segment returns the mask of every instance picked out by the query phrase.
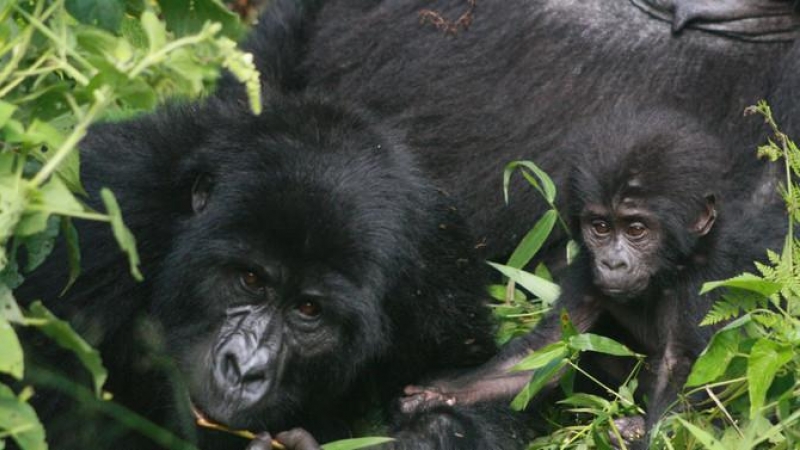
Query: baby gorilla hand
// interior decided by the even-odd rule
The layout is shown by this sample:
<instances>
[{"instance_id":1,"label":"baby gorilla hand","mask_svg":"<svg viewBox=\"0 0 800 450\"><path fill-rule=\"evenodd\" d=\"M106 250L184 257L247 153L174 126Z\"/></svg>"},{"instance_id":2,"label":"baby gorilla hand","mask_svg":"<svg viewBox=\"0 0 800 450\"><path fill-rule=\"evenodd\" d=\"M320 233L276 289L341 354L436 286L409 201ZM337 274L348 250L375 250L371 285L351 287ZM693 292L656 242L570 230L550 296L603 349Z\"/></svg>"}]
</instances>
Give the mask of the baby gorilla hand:
<instances>
[{"instance_id":1,"label":"baby gorilla hand","mask_svg":"<svg viewBox=\"0 0 800 450\"><path fill-rule=\"evenodd\" d=\"M427 411L436 406L445 405L454 406L457 402L456 397L448 394L442 388L434 386L416 386L412 385L406 387L404 390L405 397L400 398L400 409L403 413L407 414Z\"/></svg>"}]
</instances>

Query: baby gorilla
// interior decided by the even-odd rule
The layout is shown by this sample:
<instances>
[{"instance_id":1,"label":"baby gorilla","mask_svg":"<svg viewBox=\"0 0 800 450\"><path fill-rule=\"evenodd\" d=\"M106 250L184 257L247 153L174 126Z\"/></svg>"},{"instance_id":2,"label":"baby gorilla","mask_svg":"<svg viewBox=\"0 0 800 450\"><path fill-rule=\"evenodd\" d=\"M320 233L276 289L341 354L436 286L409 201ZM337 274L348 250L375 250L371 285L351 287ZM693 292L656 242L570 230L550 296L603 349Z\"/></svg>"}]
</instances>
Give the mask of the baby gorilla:
<instances>
[{"instance_id":1,"label":"baby gorilla","mask_svg":"<svg viewBox=\"0 0 800 450\"><path fill-rule=\"evenodd\" d=\"M578 330L613 337L649 358L640 381L642 394L648 399L646 422L630 421L639 429L633 435L642 435L672 406L694 363L716 329L698 325L718 296L718 292L699 295L703 282L728 278L753 267L753 261L765 257L765 247L778 248L784 234L781 202L774 200L732 199L735 160L716 138L699 128L691 117L676 111L663 109L634 112L633 108L617 108L614 114L577 127L578 137L568 149L572 157L567 206L573 236L581 247L580 255L568 268L560 283L562 294L550 313L527 335L509 343L498 356L478 370L447 380L436 381L427 387L409 386L400 406L407 412L440 404L467 404L493 399L511 399L526 384L532 373L508 371L531 351L561 339L560 313L565 310ZM621 383L629 372L624 361L587 353L580 361L595 376L611 383ZM772 176L769 168L762 168L761 184L768 184Z\"/></svg>"}]
</instances>

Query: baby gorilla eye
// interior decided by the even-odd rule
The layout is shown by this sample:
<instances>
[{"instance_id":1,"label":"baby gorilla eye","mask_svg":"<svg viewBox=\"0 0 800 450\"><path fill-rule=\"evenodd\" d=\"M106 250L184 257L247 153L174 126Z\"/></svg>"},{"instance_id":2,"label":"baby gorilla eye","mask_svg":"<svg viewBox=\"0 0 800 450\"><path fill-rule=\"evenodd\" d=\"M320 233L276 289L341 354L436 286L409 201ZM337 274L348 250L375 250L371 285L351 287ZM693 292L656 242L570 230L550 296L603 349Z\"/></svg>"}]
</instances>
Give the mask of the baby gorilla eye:
<instances>
[{"instance_id":1,"label":"baby gorilla eye","mask_svg":"<svg viewBox=\"0 0 800 450\"><path fill-rule=\"evenodd\" d=\"M627 232L628 236L635 238L639 238L643 236L647 233L647 227L640 223L633 223L628 227Z\"/></svg>"},{"instance_id":2,"label":"baby gorilla eye","mask_svg":"<svg viewBox=\"0 0 800 450\"><path fill-rule=\"evenodd\" d=\"M608 235L611 231L611 227L606 221L602 220L593 220L591 224L593 231L598 235Z\"/></svg>"}]
</instances>

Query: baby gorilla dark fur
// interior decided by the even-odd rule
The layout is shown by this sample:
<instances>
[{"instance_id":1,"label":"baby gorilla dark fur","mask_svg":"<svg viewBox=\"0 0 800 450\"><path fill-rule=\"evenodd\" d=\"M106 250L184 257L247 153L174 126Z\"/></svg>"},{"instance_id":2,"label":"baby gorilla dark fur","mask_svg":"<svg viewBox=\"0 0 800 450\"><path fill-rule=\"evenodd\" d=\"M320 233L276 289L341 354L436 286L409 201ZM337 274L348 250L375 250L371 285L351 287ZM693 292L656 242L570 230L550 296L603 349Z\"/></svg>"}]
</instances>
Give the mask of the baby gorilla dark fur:
<instances>
[{"instance_id":1,"label":"baby gorilla dark fur","mask_svg":"<svg viewBox=\"0 0 800 450\"><path fill-rule=\"evenodd\" d=\"M728 278L753 268L753 261L765 258L765 248L779 248L785 233L782 206L776 194L766 205L761 200L726 198L730 183L736 182L729 158L719 140L700 129L693 117L674 111L626 109L575 127L576 136L566 150L572 154L567 207L573 236L580 245L580 253L560 282L562 294L550 313L529 334L512 342L492 361L476 371L453 379L436 381L427 387L409 387L402 406L408 411L423 409L433 404L468 404L489 399L511 399L528 381L531 373L508 371L530 352L561 339L561 313L565 310L579 331L611 336L648 357L646 368L640 378L640 394L647 398L646 431L673 406L694 362L709 341L716 328L698 326L720 293L699 294L703 282ZM580 359L589 372L612 387L620 384L628 374L625 361L590 353Z\"/></svg>"}]
</instances>

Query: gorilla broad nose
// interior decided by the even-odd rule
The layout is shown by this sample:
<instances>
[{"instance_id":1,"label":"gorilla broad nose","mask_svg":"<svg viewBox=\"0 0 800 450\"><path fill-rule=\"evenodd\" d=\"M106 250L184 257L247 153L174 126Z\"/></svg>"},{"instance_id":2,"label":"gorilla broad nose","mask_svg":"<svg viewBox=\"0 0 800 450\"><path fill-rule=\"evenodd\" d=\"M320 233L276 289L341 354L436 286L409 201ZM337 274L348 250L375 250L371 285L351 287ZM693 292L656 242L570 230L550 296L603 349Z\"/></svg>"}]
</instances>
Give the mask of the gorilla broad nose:
<instances>
[{"instance_id":1,"label":"gorilla broad nose","mask_svg":"<svg viewBox=\"0 0 800 450\"><path fill-rule=\"evenodd\" d=\"M269 387L271 378L270 374L271 362L271 356L268 348L254 348L242 344L242 340L233 338L218 352L216 360L215 380L217 384L223 391L239 393L244 401L257 401L264 395Z\"/></svg>"},{"instance_id":2,"label":"gorilla broad nose","mask_svg":"<svg viewBox=\"0 0 800 450\"><path fill-rule=\"evenodd\" d=\"M623 259L619 258L605 258L600 261L603 269L610 271L623 270L627 270L628 266L627 262Z\"/></svg>"}]
</instances>

